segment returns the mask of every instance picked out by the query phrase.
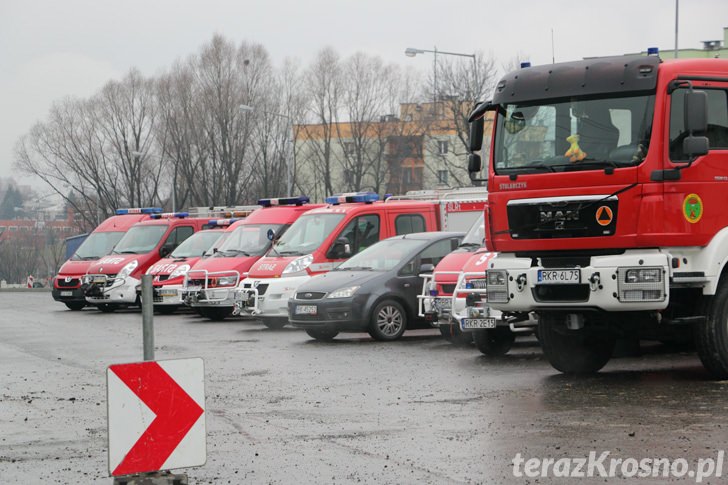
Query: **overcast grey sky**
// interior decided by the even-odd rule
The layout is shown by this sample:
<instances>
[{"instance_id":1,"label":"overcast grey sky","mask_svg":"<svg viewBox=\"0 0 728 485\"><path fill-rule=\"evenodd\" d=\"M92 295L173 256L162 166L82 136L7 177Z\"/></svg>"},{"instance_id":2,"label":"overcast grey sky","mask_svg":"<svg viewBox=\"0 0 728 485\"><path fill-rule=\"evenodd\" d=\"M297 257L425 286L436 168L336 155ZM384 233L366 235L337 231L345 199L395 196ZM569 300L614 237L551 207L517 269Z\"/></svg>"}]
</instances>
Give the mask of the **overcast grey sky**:
<instances>
[{"instance_id":1,"label":"overcast grey sky","mask_svg":"<svg viewBox=\"0 0 728 485\"><path fill-rule=\"evenodd\" d=\"M44 118L52 102L66 95L89 96L109 79L120 77L134 65L148 75L157 74L179 58L187 57L218 32L237 42L246 40L263 44L278 65L287 57L297 58L303 66L324 46L332 45L344 56L360 51L426 70L432 66L431 56L404 57L405 47L468 52L481 49L505 63L519 55L537 64L551 63L551 28L554 32L556 62L592 56L615 55L644 50L649 46L673 49L675 0L612 0L606 1L528 0L495 2L484 0L357 0L207 0L203 1L171 0L0 0L0 177L17 176L12 170L14 142L38 120ZM728 0L680 0L680 48L699 48L701 40L723 39L723 27L728 27Z\"/></svg>"}]
</instances>

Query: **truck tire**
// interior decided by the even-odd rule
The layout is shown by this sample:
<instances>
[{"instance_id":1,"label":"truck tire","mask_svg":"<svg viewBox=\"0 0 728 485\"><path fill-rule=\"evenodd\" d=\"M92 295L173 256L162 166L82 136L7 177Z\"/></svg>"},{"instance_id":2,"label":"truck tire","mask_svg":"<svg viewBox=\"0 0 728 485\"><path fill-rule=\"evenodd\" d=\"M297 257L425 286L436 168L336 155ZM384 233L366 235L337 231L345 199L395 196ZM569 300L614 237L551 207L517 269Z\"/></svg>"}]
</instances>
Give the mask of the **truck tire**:
<instances>
[{"instance_id":1,"label":"truck tire","mask_svg":"<svg viewBox=\"0 0 728 485\"><path fill-rule=\"evenodd\" d=\"M695 327L695 343L700 360L713 378L721 380L728 379L728 279L722 278L716 293L707 306L706 318L703 323L698 323Z\"/></svg>"},{"instance_id":2,"label":"truck tire","mask_svg":"<svg viewBox=\"0 0 728 485\"><path fill-rule=\"evenodd\" d=\"M550 313L544 313L539 316L539 334L543 352L553 367L563 373L580 375L596 373L610 360L616 341L615 337L605 332L601 333L589 332L590 322L585 321L585 328L578 330L569 330L566 325L566 315Z\"/></svg>"},{"instance_id":3,"label":"truck tire","mask_svg":"<svg viewBox=\"0 0 728 485\"><path fill-rule=\"evenodd\" d=\"M115 304L98 304L97 307L101 312L108 313L112 313L116 311L119 307Z\"/></svg>"},{"instance_id":4,"label":"truck tire","mask_svg":"<svg viewBox=\"0 0 728 485\"><path fill-rule=\"evenodd\" d=\"M456 323L450 323L438 326L441 335L448 341L457 346L467 346L473 342L473 332L462 332Z\"/></svg>"},{"instance_id":5,"label":"truck tire","mask_svg":"<svg viewBox=\"0 0 728 485\"><path fill-rule=\"evenodd\" d=\"M170 315L176 312L178 308L178 306L174 305L155 305L154 307L154 311L162 315Z\"/></svg>"},{"instance_id":6,"label":"truck tire","mask_svg":"<svg viewBox=\"0 0 728 485\"><path fill-rule=\"evenodd\" d=\"M64 302L68 309L74 311L79 311L83 309L86 305L86 303L84 302L73 301L71 302Z\"/></svg>"},{"instance_id":7,"label":"truck tire","mask_svg":"<svg viewBox=\"0 0 728 485\"><path fill-rule=\"evenodd\" d=\"M498 327L494 329L485 329L473 331L473 339L477 348L485 355L490 356L501 356L507 354L510 350L515 340L515 334L507 327Z\"/></svg>"}]
</instances>

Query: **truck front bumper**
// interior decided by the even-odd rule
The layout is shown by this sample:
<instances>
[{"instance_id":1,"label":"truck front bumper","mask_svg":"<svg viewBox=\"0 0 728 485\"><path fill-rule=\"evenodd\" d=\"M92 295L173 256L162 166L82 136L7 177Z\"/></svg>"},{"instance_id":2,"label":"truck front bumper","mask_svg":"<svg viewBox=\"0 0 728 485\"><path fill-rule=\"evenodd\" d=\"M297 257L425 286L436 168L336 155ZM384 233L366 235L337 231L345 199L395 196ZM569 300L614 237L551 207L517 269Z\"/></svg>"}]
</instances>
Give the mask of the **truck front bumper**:
<instances>
[{"instance_id":1,"label":"truck front bumper","mask_svg":"<svg viewBox=\"0 0 728 485\"><path fill-rule=\"evenodd\" d=\"M288 301L294 297L298 288L311 279L310 275L290 277L257 279L245 279L236 293L236 309L240 314L254 316L258 318L288 318Z\"/></svg>"},{"instance_id":2,"label":"truck front bumper","mask_svg":"<svg viewBox=\"0 0 728 485\"><path fill-rule=\"evenodd\" d=\"M86 275L86 278L91 280L85 280L85 296L87 302L94 305L107 304L133 305L137 303L137 287L141 284L140 280L128 276L123 278L115 277L109 277L106 275Z\"/></svg>"},{"instance_id":3,"label":"truck front bumper","mask_svg":"<svg viewBox=\"0 0 728 485\"><path fill-rule=\"evenodd\" d=\"M556 310L650 311L665 309L669 301L670 257L656 250L631 250L619 255L592 256L587 266L570 265L568 256L561 258L557 266L532 265L532 258L520 258L511 253L502 253L492 260L486 273L487 287L487 302L490 307L506 312L522 312ZM534 258L540 262L542 258Z\"/></svg>"}]
</instances>

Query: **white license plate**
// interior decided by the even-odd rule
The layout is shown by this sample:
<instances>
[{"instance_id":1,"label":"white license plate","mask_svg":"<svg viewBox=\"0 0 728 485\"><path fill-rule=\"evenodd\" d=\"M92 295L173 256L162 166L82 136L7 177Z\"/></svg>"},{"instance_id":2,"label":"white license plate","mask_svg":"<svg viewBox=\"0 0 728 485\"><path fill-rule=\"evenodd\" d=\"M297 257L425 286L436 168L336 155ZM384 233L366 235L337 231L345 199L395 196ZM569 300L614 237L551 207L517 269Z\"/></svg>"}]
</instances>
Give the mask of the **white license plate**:
<instances>
[{"instance_id":1,"label":"white license plate","mask_svg":"<svg viewBox=\"0 0 728 485\"><path fill-rule=\"evenodd\" d=\"M201 290L201 286L189 286L184 288L184 291L192 292L196 292L200 290Z\"/></svg>"},{"instance_id":2,"label":"white license plate","mask_svg":"<svg viewBox=\"0 0 728 485\"><path fill-rule=\"evenodd\" d=\"M496 323L497 323L495 318L462 318L461 321L461 329L491 329L496 328Z\"/></svg>"},{"instance_id":3,"label":"white license plate","mask_svg":"<svg viewBox=\"0 0 728 485\"><path fill-rule=\"evenodd\" d=\"M560 270L538 270L538 284L577 284L581 282L581 276L580 269L564 269Z\"/></svg>"},{"instance_id":4,"label":"white license plate","mask_svg":"<svg viewBox=\"0 0 728 485\"><path fill-rule=\"evenodd\" d=\"M307 315L316 315L317 313L317 306L315 305L297 305L296 308L295 312L296 314Z\"/></svg>"},{"instance_id":5,"label":"white license plate","mask_svg":"<svg viewBox=\"0 0 728 485\"><path fill-rule=\"evenodd\" d=\"M162 290L158 293L160 297L174 297L178 296L178 294L176 290Z\"/></svg>"},{"instance_id":6,"label":"white license plate","mask_svg":"<svg viewBox=\"0 0 728 485\"><path fill-rule=\"evenodd\" d=\"M107 281L107 277L105 276L95 276L93 277L92 278L92 283L104 283Z\"/></svg>"},{"instance_id":7,"label":"white license plate","mask_svg":"<svg viewBox=\"0 0 728 485\"><path fill-rule=\"evenodd\" d=\"M61 291L60 294L60 296L65 297L69 297L73 296L73 292L71 291Z\"/></svg>"}]
</instances>

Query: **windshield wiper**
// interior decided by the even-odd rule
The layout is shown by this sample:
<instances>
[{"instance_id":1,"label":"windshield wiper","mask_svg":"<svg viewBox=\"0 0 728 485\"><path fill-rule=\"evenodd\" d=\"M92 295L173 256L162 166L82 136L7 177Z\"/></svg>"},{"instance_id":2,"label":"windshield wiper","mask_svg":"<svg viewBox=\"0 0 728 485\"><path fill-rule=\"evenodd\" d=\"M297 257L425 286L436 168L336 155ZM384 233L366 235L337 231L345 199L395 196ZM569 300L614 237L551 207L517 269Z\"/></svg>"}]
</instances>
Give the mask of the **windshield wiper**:
<instances>
[{"instance_id":1,"label":"windshield wiper","mask_svg":"<svg viewBox=\"0 0 728 485\"><path fill-rule=\"evenodd\" d=\"M463 242L458 246L461 247L480 247L482 244L471 242Z\"/></svg>"},{"instance_id":2,"label":"windshield wiper","mask_svg":"<svg viewBox=\"0 0 728 485\"><path fill-rule=\"evenodd\" d=\"M284 256L303 255L300 251L276 251L278 255Z\"/></svg>"},{"instance_id":3,"label":"windshield wiper","mask_svg":"<svg viewBox=\"0 0 728 485\"><path fill-rule=\"evenodd\" d=\"M556 172L554 165L548 165L542 160L534 160L526 164L521 166L515 167L510 167L503 170L512 171L515 173L529 170L534 169L540 169L547 170L551 172Z\"/></svg>"},{"instance_id":4,"label":"windshield wiper","mask_svg":"<svg viewBox=\"0 0 728 485\"><path fill-rule=\"evenodd\" d=\"M116 251L113 253L118 254L139 254L135 251L128 250L124 251Z\"/></svg>"},{"instance_id":5,"label":"windshield wiper","mask_svg":"<svg viewBox=\"0 0 728 485\"><path fill-rule=\"evenodd\" d=\"M336 270L349 271L374 271L376 270L372 267L356 266L349 266L351 267L340 268L342 267L336 268Z\"/></svg>"}]
</instances>

